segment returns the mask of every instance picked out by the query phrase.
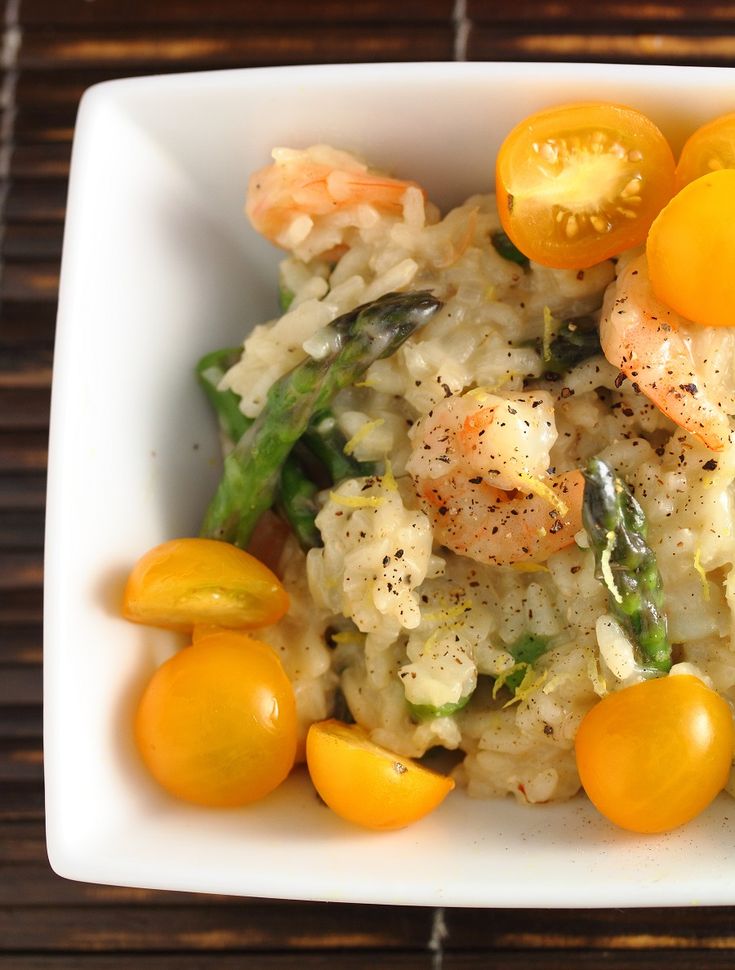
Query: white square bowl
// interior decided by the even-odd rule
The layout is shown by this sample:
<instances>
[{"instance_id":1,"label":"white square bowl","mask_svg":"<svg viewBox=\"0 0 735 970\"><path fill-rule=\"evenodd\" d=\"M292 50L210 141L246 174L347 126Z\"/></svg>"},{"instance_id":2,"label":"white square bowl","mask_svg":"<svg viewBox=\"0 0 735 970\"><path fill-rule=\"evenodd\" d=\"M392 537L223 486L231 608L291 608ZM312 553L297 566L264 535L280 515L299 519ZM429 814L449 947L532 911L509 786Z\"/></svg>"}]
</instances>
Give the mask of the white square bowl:
<instances>
[{"instance_id":1,"label":"white square bowl","mask_svg":"<svg viewBox=\"0 0 735 970\"><path fill-rule=\"evenodd\" d=\"M175 802L157 789L136 758L130 731L133 706L148 676L174 643L172 635L126 624L117 614L124 576L142 551L167 538L195 533L218 476L219 454L213 419L193 379L192 366L205 351L240 341L250 326L275 315L277 251L251 231L241 211L248 174L268 160L271 147L322 142L357 151L377 166L420 181L443 207L493 186L494 157L504 134L527 113L550 104L598 98L631 104L653 117L678 151L685 135L704 120L735 108L734 70L610 65L433 63L260 69L123 80L94 87L83 98L75 137L63 260L53 389L46 548L45 676L45 744L48 850L52 867L64 877L102 883L283 898L407 904L525 907L735 904L735 805L724 797L684 830L650 838L615 831L580 797L560 806L522 807L509 800L480 802L457 792L435 813L407 830L378 835L350 827L319 805L302 771L262 803L241 810L210 811Z\"/></svg>"}]
</instances>

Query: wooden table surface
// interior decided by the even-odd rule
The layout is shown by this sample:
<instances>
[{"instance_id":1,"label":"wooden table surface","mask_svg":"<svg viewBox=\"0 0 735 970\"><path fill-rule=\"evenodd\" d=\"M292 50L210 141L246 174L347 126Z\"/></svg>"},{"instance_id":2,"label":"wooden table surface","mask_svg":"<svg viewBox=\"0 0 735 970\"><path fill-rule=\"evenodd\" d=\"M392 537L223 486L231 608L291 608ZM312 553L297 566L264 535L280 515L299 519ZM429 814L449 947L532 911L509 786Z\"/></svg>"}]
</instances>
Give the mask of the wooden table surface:
<instances>
[{"instance_id":1,"label":"wooden table surface","mask_svg":"<svg viewBox=\"0 0 735 970\"><path fill-rule=\"evenodd\" d=\"M72 968L191 970L358 968L537 968L543 970L735 967L735 910L727 908L567 911L432 909L293 903L143 891L71 883L55 876L47 864L44 839L42 739L42 559L48 416L57 289L69 156L76 109L82 90L100 80L131 75L228 67L328 62L424 60L578 60L735 65L735 4L724 0L586 0L399 0L33 0L5 0L0 161L2 237L0 343L0 970L66 970Z\"/></svg>"}]
</instances>

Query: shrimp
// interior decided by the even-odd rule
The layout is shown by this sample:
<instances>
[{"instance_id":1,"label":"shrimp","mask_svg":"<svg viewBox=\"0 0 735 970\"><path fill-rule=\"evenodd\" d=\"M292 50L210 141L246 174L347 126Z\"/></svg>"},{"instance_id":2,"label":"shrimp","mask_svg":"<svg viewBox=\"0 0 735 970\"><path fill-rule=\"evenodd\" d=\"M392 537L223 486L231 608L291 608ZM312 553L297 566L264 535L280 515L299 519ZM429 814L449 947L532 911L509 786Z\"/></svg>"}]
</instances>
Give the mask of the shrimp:
<instances>
[{"instance_id":1,"label":"shrimp","mask_svg":"<svg viewBox=\"0 0 735 970\"><path fill-rule=\"evenodd\" d=\"M394 179L368 169L366 165L350 154L324 145L317 145L304 150L277 148L272 151L274 162L251 176L248 189L246 212L254 228L271 241L307 260L340 246L346 228L368 225L375 221L375 212L398 216L402 215L406 191L412 188L421 191L415 182Z\"/></svg>"},{"instance_id":2,"label":"shrimp","mask_svg":"<svg viewBox=\"0 0 735 970\"><path fill-rule=\"evenodd\" d=\"M490 565L508 565L525 562L539 563L574 541L574 535L582 529L581 511L584 485L582 474L577 470L549 477L550 450L557 436L551 395L545 391L513 394L507 400L480 390L446 398L412 429L413 450L406 466L423 506L432 521L437 540L456 553Z\"/></svg>"},{"instance_id":3,"label":"shrimp","mask_svg":"<svg viewBox=\"0 0 735 970\"><path fill-rule=\"evenodd\" d=\"M601 345L606 358L633 382L633 387L649 398L656 407L679 426L694 435L710 450L721 451L727 446L730 436L730 423L721 402L714 399L703 378L702 364L696 360L693 350L698 337L695 326L662 303L654 295L650 284L645 254L629 262L606 292L600 323Z\"/></svg>"}]
</instances>

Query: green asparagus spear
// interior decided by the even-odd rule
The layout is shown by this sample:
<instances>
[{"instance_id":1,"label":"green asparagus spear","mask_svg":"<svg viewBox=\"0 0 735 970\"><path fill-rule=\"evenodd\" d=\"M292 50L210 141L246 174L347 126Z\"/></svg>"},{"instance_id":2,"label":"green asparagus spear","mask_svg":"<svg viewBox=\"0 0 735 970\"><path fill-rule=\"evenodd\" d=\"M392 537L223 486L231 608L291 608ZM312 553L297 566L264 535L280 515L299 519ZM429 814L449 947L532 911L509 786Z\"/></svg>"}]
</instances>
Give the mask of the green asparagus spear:
<instances>
[{"instance_id":1,"label":"green asparagus spear","mask_svg":"<svg viewBox=\"0 0 735 970\"><path fill-rule=\"evenodd\" d=\"M500 256L509 261L512 261L525 268L529 265L529 258L524 255L512 242L504 231L498 230L491 235L491 243Z\"/></svg>"},{"instance_id":2,"label":"green asparagus spear","mask_svg":"<svg viewBox=\"0 0 735 970\"><path fill-rule=\"evenodd\" d=\"M201 359L196 368L198 379L217 415L222 431L234 445L252 424L254 419L246 417L239 408L240 396L230 390L220 390L219 385L224 374L240 358L241 348L227 348L209 353ZM298 463L289 457L283 466L279 488L279 505L281 513L291 527L304 550L321 545L321 536L314 522L317 512L315 498L318 488L304 473Z\"/></svg>"},{"instance_id":3,"label":"green asparagus spear","mask_svg":"<svg viewBox=\"0 0 735 970\"><path fill-rule=\"evenodd\" d=\"M301 440L311 453L321 461L326 468L334 484L348 478L368 476L374 474L376 469L373 463L359 462L344 452L346 441L339 429L331 412L325 411L313 417Z\"/></svg>"},{"instance_id":4,"label":"green asparagus spear","mask_svg":"<svg viewBox=\"0 0 735 970\"><path fill-rule=\"evenodd\" d=\"M224 375L241 357L242 348L224 348L205 355L196 366L196 371L199 382L217 415L222 431L232 443L237 443L254 420L246 417L239 408L240 396L230 390L220 390L219 385Z\"/></svg>"},{"instance_id":5,"label":"green asparagus spear","mask_svg":"<svg viewBox=\"0 0 735 970\"><path fill-rule=\"evenodd\" d=\"M315 523L318 507L315 499L319 489L304 473L297 462L290 456L284 463L281 471L278 504L283 516L287 521L304 551L322 545L321 535Z\"/></svg>"},{"instance_id":6,"label":"green asparagus spear","mask_svg":"<svg viewBox=\"0 0 735 970\"><path fill-rule=\"evenodd\" d=\"M320 359L308 358L271 386L264 409L225 459L223 477L205 516L201 535L228 540L241 547L245 546L260 515L273 504L282 466L294 445L306 430L313 415L327 408L338 391L357 381L374 361L393 354L412 332L428 320L443 304L427 292L389 294L339 317L326 328L331 351Z\"/></svg>"},{"instance_id":7,"label":"green asparagus spear","mask_svg":"<svg viewBox=\"0 0 735 970\"><path fill-rule=\"evenodd\" d=\"M596 575L607 586L610 611L630 635L639 653L639 663L653 673L667 673L671 666L671 649L668 638L666 616L664 612L662 582L654 553L646 542L647 526L644 513L628 487L605 462L598 458L592 458L584 471L585 484L583 506L583 522L596 560Z\"/></svg>"}]
</instances>

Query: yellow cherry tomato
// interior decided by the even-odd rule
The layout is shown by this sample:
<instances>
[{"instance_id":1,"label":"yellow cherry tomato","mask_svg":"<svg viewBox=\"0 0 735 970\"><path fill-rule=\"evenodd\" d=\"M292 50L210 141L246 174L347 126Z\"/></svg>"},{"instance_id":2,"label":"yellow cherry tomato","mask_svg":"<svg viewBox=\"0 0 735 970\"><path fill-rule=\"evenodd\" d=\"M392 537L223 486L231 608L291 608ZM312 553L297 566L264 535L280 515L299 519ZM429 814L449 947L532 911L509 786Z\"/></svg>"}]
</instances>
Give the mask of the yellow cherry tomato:
<instances>
[{"instance_id":1,"label":"yellow cherry tomato","mask_svg":"<svg viewBox=\"0 0 735 970\"><path fill-rule=\"evenodd\" d=\"M288 595L275 575L257 559L237 547L217 540L198 538L182 538L166 542L150 550L136 563L127 581L123 602L123 616L135 622L189 632L196 624L215 624L227 628L254 629L275 623L288 609Z\"/></svg>"},{"instance_id":2,"label":"yellow cherry tomato","mask_svg":"<svg viewBox=\"0 0 735 970\"><path fill-rule=\"evenodd\" d=\"M650 280L655 296L685 318L705 326L735 326L735 274L732 270L735 259L735 170L725 169L699 178L685 186L661 212L651 227L646 248Z\"/></svg>"},{"instance_id":3,"label":"yellow cherry tomato","mask_svg":"<svg viewBox=\"0 0 735 970\"><path fill-rule=\"evenodd\" d=\"M357 725L348 725L335 720L328 720L311 725L306 740L306 759L312 782L323 801L340 817L367 828L381 830L398 829L418 820L436 808L454 787L453 780L421 766L412 760L398 755L371 742L366 731Z\"/></svg>"},{"instance_id":4,"label":"yellow cherry tomato","mask_svg":"<svg viewBox=\"0 0 735 970\"><path fill-rule=\"evenodd\" d=\"M709 805L726 783L732 762L735 739L731 712L726 701L692 675L671 675L638 684L607 695L583 718L575 742L577 765L584 790L600 812L619 827L641 833L656 833L673 829L693 819Z\"/></svg>"},{"instance_id":5,"label":"yellow cherry tomato","mask_svg":"<svg viewBox=\"0 0 735 970\"><path fill-rule=\"evenodd\" d=\"M297 741L297 725L294 691L274 651L269 646L238 632L213 633L173 656L155 672L138 705L134 724L136 744L150 773L171 795L201 805L223 807L241 806L260 799L277 787L288 775L294 763Z\"/></svg>"},{"instance_id":6,"label":"yellow cherry tomato","mask_svg":"<svg viewBox=\"0 0 735 970\"><path fill-rule=\"evenodd\" d=\"M681 188L690 182L706 174L724 169L735 169L735 112L712 120L695 131L684 145L676 169L677 188Z\"/></svg>"},{"instance_id":7,"label":"yellow cherry tomato","mask_svg":"<svg viewBox=\"0 0 735 970\"><path fill-rule=\"evenodd\" d=\"M530 116L511 131L501 147L496 165L496 188L500 218L505 232L522 253L541 264L559 268L586 268L643 242L653 219L674 192L674 157L664 136L651 120L632 108L608 103L582 103L554 107Z\"/></svg>"}]
</instances>

